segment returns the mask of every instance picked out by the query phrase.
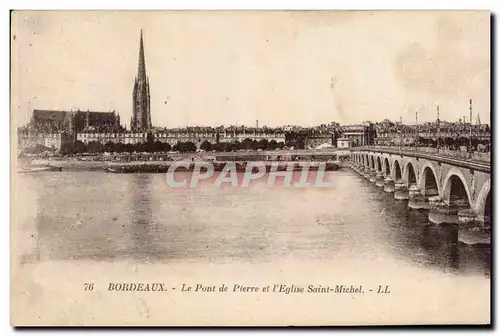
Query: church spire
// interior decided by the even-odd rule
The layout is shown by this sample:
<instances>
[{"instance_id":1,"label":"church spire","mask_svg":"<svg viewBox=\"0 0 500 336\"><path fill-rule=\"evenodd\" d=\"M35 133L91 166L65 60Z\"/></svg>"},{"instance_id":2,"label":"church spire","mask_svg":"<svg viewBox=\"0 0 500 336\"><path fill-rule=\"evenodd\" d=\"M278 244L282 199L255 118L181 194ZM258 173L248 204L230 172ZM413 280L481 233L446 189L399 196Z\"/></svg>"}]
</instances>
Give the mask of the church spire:
<instances>
[{"instance_id":1,"label":"church spire","mask_svg":"<svg viewBox=\"0 0 500 336\"><path fill-rule=\"evenodd\" d=\"M144 79L146 79L146 74L145 61L144 54L143 37L143 33L141 28L140 39L139 57L138 66L138 77L137 77L139 80Z\"/></svg>"},{"instance_id":2,"label":"church spire","mask_svg":"<svg viewBox=\"0 0 500 336\"><path fill-rule=\"evenodd\" d=\"M134 81L133 94L133 116L131 122L131 128L138 131L148 131L152 128L151 122L149 81L146 74L144 51L143 34L141 29L139 50L138 71L137 76Z\"/></svg>"}]
</instances>

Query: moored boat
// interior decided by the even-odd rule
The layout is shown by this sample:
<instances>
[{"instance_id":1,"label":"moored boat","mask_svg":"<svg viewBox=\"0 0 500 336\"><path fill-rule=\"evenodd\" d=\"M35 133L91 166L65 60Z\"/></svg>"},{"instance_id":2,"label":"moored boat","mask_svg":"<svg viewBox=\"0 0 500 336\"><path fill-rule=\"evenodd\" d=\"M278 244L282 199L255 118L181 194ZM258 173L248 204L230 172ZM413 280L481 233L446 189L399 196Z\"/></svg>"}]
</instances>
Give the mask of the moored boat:
<instances>
[{"instance_id":1,"label":"moored boat","mask_svg":"<svg viewBox=\"0 0 500 336\"><path fill-rule=\"evenodd\" d=\"M24 166L17 171L20 173L35 173L39 172L56 171L62 171L62 167L44 166Z\"/></svg>"}]
</instances>

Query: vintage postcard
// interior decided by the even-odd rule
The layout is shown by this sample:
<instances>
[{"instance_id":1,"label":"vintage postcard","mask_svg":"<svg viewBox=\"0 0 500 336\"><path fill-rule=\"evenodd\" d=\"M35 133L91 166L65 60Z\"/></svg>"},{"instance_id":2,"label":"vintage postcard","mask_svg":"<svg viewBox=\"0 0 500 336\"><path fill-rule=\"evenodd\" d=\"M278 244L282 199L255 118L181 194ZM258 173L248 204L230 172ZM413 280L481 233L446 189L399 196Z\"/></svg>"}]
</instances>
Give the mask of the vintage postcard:
<instances>
[{"instance_id":1,"label":"vintage postcard","mask_svg":"<svg viewBox=\"0 0 500 336\"><path fill-rule=\"evenodd\" d=\"M11 205L11 324L15 326L325 326L491 324L491 239L490 12L482 11L15 11L11 12Z\"/></svg>"}]
</instances>

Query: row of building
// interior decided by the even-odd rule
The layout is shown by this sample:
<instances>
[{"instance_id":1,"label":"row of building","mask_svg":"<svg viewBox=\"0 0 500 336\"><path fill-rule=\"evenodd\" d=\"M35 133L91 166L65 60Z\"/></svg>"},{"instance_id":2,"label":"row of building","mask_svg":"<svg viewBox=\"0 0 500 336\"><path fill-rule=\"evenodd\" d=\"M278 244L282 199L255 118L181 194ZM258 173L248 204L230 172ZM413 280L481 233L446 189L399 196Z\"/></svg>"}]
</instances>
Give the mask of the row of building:
<instances>
[{"instance_id":1,"label":"row of building","mask_svg":"<svg viewBox=\"0 0 500 336\"><path fill-rule=\"evenodd\" d=\"M31 118L28 124L18 128L18 146L19 150L41 146L56 152L64 148L71 149L76 147L77 142L88 144L94 142L102 144L113 143L131 144L135 145L149 141L167 143L173 146L180 142L192 142L199 148L204 141L212 144L240 142L246 139L257 141L266 140L270 142L284 143L296 136L304 139L303 147L307 148L328 147L337 147L346 148L371 144L374 138L373 124L367 123L361 125L341 126L333 122L330 127L310 128L303 128L292 130L285 130L285 127L272 128L268 127L256 127L234 126L172 128L152 128L148 131L136 130L128 130L120 124L120 115L114 111L108 112L82 111L66 111L34 110Z\"/></svg>"},{"instance_id":2,"label":"row of building","mask_svg":"<svg viewBox=\"0 0 500 336\"><path fill-rule=\"evenodd\" d=\"M334 147L347 148L369 145L412 145L418 138L436 141L437 138L446 139L454 139L471 136L482 141L489 142L491 135L489 126L484 124L453 123L442 121L417 125L404 125L386 120L378 123L367 122L357 125L341 125L337 123L306 128L302 127L290 128L285 126L276 128L235 126L171 128L152 128L148 131L140 130L128 130L120 124L120 115L114 111L107 112L34 110L31 118L28 124L18 129L18 143L20 151L40 145L57 152L64 148L75 148L77 142L88 144L94 142L102 144L110 143L137 144L149 141L167 143L172 146L180 142L191 142L199 148L204 141L212 144L240 142L246 139L258 141L265 140L280 143L293 143L294 137L303 139L302 148Z\"/></svg>"}]
</instances>

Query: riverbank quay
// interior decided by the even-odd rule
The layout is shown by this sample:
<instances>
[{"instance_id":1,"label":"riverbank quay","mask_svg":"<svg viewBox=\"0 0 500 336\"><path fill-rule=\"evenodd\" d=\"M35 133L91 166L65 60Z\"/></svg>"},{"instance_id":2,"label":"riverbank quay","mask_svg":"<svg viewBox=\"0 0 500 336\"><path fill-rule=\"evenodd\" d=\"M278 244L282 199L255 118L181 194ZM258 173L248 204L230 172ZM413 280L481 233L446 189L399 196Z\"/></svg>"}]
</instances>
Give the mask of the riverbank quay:
<instances>
[{"instance_id":1,"label":"riverbank quay","mask_svg":"<svg viewBox=\"0 0 500 336\"><path fill-rule=\"evenodd\" d=\"M234 163L237 171L245 171L247 164L255 161L234 161L230 160L224 161L187 160L169 161L140 161L126 162L104 161L59 160L55 161L47 160L33 160L33 165L54 167L66 172L71 171L103 171L121 173L137 173L141 172L152 173L166 173L171 166L175 166L175 171L193 171L197 163L203 167L204 163L213 165L214 171L222 171L228 163ZM288 169L295 171L305 169L303 165L308 164L310 170L318 169L321 162L293 161L267 161L269 162L259 161L259 163L265 166L267 172L271 171L271 167L274 163L279 171L284 171ZM325 162L324 171L334 171L340 169L343 165L338 162Z\"/></svg>"},{"instance_id":2,"label":"riverbank quay","mask_svg":"<svg viewBox=\"0 0 500 336\"><path fill-rule=\"evenodd\" d=\"M341 160L350 155L350 151L329 150L325 151L309 150L296 150L292 151L251 151L184 153L139 153L125 154L121 153L111 154L100 154L80 156L33 158L21 159L33 165L55 167L60 168L64 171L100 171L110 168L125 171L141 171L162 172L172 165L172 162L185 162L189 163L204 162L213 162L215 169L222 169L221 163L234 162L240 167L248 162L263 162L267 163L274 162L279 162L281 166L289 162L295 164L309 162L314 166L321 162L326 162L326 170L337 170L343 166Z\"/></svg>"}]
</instances>

